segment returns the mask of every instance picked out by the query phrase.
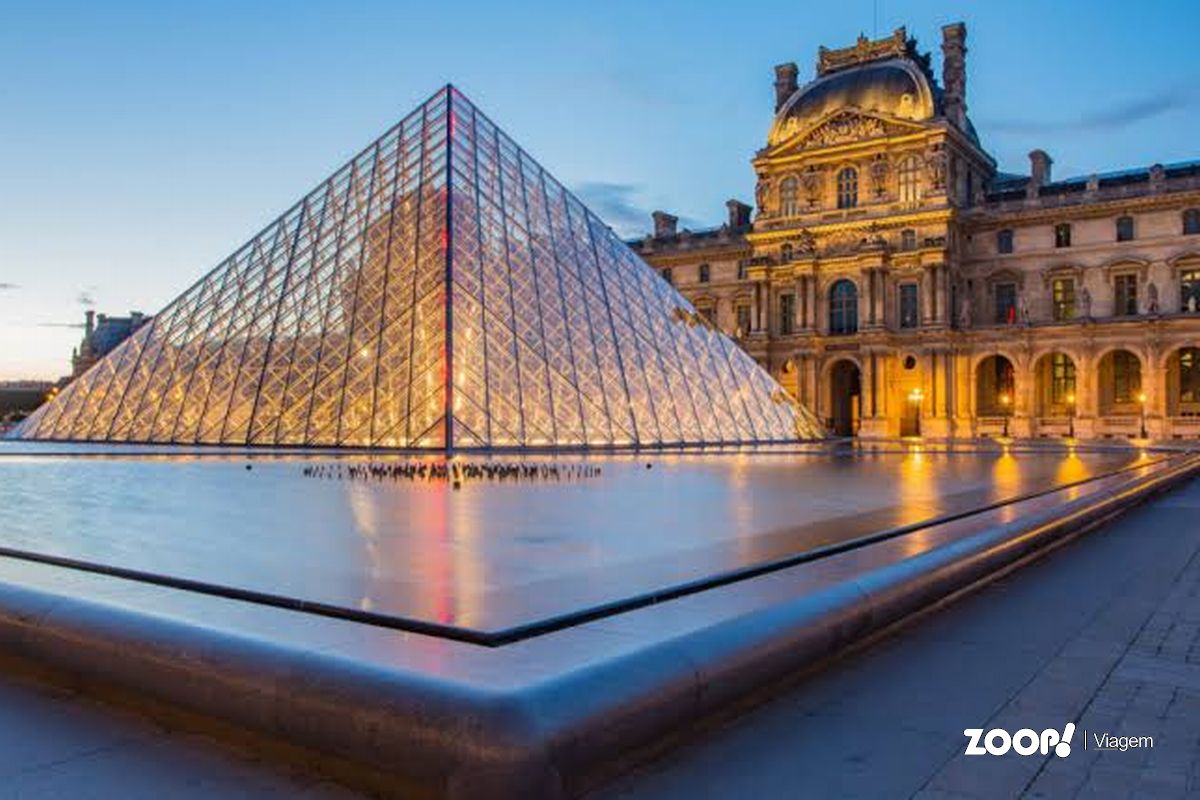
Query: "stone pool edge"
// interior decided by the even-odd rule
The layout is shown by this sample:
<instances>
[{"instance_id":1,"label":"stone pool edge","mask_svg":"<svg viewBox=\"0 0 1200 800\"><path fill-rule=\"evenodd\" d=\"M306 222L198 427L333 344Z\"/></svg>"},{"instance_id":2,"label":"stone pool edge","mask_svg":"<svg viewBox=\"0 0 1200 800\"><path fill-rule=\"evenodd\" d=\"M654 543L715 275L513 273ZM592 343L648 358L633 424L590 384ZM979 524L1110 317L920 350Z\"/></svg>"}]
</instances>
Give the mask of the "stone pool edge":
<instances>
[{"instance_id":1,"label":"stone pool edge","mask_svg":"<svg viewBox=\"0 0 1200 800\"><path fill-rule=\"evenodd\" d=\"M636 649L600 659L585 659L570 669L497 687L382 666L324 651L312 650L16 584L0 583L0 646L5 654L108 685L407 778L447 797L557 797L579 790L581 777L631 750L651 743L711 713L768 682L815 663L941 599L987 579L1049 545L1091 527L1200 472L1200 456L1187 456L1131 479L1110 493L1100 492L984 530L915 556L785 598L770 606L683 634L650 639ZM478 658L505 662L502 648L478 648ZM597 626L582 625L585 635L604 636Z\"/></svg>"}]
</instances>

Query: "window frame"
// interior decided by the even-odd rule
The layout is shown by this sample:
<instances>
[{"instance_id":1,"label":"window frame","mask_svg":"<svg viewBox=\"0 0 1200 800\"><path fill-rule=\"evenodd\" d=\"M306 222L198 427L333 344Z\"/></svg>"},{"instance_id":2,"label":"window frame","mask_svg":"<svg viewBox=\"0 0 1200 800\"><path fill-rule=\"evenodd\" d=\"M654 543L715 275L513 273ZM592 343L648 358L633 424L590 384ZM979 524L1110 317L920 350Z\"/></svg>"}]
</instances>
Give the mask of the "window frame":
<instances>
[{"instance_id":1,"label":"window frame","mask_svg":"<svg viewBox=\"0 0 1200 800\"><path fill-rule=\"evenodd\" d=\"M854 281L847 278L840 278L831 285L827 296L828 310L828 326L829 334L838 336L847 335L855 335L858 331L858 288Z\"/></svg>"},{"instance_id":2,"label":"window frame","mask_svg":"<svg viewBox=\"0 0 1200 800\"><path fill-rule=\"evenodd\" d=\"M858 208L858 193L859 187L858 170L852 166L847 166L838 171L836 175L835 184L837 199L837 207L840 211Z\"/></svg>"},{"instance_id":3,"label":"window frame","mask_svg":"<svg viewBox=\"0 0 1200 800\"><path fill-rule=\"evenodd\" d=\"M992 285L992 298L995 324L1002 325L1011 325L1017 322L1018 284L1014 281L998 281ZM1010 302L1001 303L1001 290L1011 290Z\"/></svg>"},{"instance_id":4,"label":"window frame","mask_svg":"<svg viewBox=\"0 0 1200 800\"><path fill-rule=\"evenodd\" d=\"M919 203L921 199L921 188L920 179L921 167L919 158L912 154L902 159L897 169L898 183L898 197L901 203L912 205Z\"/></svg>"},{"instance_id":5,"label":"window frame","mask_svg":"<svg viewBox=\"0 0 1200 800\"><path fill-rule=\"evenodd\" d=\"M1134 241L1136 234L1136 229L1134 217L1130 215L1123 215L1116 218L1115 223L1115 238L1117 242L1125 242Z\"/></svg>"},{"instance_id":6,"label":"window frame","mask_svg":"<svg viewBox=\"0 0 1200 800\"><path fill-rule=\"evenodd\" d=\"M780 335L790 335L795 333L796 327L795 321L796 307L795 301L796 297L794 293L789 292L779 294L779 327Z\"/></svg>"},{"instance_id":7,"label":"window frame","mask_svg":"<svg viewBox=\"0 0 1200 800\"><path fill-rule=\"evenodd\" d=\"M1200 313L1200 267L1191 267L1180 269L1178 275L1178 281L1180 300L1180 313L1194 313L1188 310L1188 299L1194 296L1196 300L1196 310Z\"/></svg>"},{"instance_id":8,"label":"window frame","mask_svg":"<svg viewBox=\"0 0 1200 800\"><path fill-rule=\"evenodd\" d=\"M793 175L788 175L781 180L779 185L780 215L786 217L794 217L800 214L799 198L799 179Z\"/></svg>"},{"instance_id":9,"label":"window frame","mask_svg":"<svg viewBox=\"0 0 1200 800\"><path fill-rule=\"evenodd\" d=\"M997 231L996 238L996 246L998 254L1012 254L1014 251L1014 240L1015 238L1013 229L1008 228Z\"/></svg>"},{"instance_id":10,"label":"window frame","mask_svg":"<svg viewBox=\"0 0 1200 800\"><path fill-rule=\"evenodd\" d=\"M1130 405L1137 402L1137 396L1141 392L1142 380L1140 359L1134 354L1127 350L1117 350L1112 353L1112 399L1113 405Z\"/></svg>"},{"instance_id":11,"label":"window frame","mask_svg":"<svg viewBox=\"0 0 1200 800\"><path fill-rule=\"evenodd\" d=\"M1069 405L1068 397L1073 395L1077 397L1077 374L1074 362L1066 353L1056 352L1051 355L1051 404L1057 406Z\"/></svg>"},{"instance_id":12,"label":"window frame","mask_svg":"<svg viewBox=\"0 0 1200 800\"><path fill-rule=\"evenodd\" d=\"M1113 278L1113 316L1120 317L1137 316L1139 312L1139 282L1137 273L1117 273Z\"/></svg>"},{"instance_id":13,"label":"window frame","mask_svg":"<svg viewBox=\"0 0 1200 800\"><path fill-rule=\"evenodd\" d=\"M907 281L897 285L898 319L898 328L908 330L920 327L920 298L919 283L911 281ZM906 308L909 304L911 300L911 308Z\"/></svg>"},{"instance_id":14,"label":"window frame","mask_svg":"<svg viewBox=\"0 0 1200 800\"><path fill-rule=\"evenodd\" d=\"M698 265L697 274L697 282L706 284L711 282L711 266L707 261Z\"/></svg>"},{"instance_id":15,"label":"window frame","mask_svg":"<svg viewBox=\"0 0 1200 800\"><path fill-rule=\"evenodd\" d=\"M1184 347L1179 350L1177 356L1179 368L1177 402L1181 404L1185 403L1194 404L1200 403L1200 347ZM1185 380L1185 371L1186 370L1187 380ZM1187 363L1185 367L1185 357Z\"/></svg>"},{"instance_id":16,"label":"window frame","mask_svg":"<svg viewBox=\"0 0 1200 800\"><path fill-rule=\"evenodd\" d=\"M1072 277L1058 277L1051 280L1051 295L1053 315L1053 320L1061 322L1069 322L1076 318L1076 280Z\"/></svg>"},{"instance_id":17,"label":"window frame","mask_svg":"<svg viewBox=\"0 0 1200 800\"><path fill-rule=\"evenodd\" d=\"M1183 211L1181 215L1181 221L1182 235L1200 235L1200 208L1188 208Z\"/></svg>"},{"instance_id":18,"label":"window frame","mask_svg":"<svg viewBox=\"0 0 1200 800\"><path fill-rule=\"evenodd\" d=\"M1068 248L1072 246L1072 225L1068 222L1054 224L1054 245L1056 249Z\"/></svg>"}]
</instances>

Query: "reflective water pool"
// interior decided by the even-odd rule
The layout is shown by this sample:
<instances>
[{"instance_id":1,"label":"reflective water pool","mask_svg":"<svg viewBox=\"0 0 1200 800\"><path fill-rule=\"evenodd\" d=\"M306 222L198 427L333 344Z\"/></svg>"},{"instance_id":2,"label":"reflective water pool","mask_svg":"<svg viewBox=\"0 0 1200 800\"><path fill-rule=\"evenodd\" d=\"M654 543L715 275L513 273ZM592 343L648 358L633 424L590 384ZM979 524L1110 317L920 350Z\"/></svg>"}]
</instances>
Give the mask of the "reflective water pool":
<instances>
[{"instance_id":1,"label":"reflective water pool","mask_svg":"<svg viewBox=\"0 0 1200 800\"><path fill-rule=\"evenodd\" d=\"M835 450L813 447L745 453L529 458L524 463L599 466L599 476L570 481L468 481L457 490L449 482L350 480L304 476L314 466L356 463L332 458L208 452L192 456L112 453L93 449L0 444L0 546L19 548L478 630L497 630L762 562L842 540L1089 478L1144 459L1136 450L1074 451L1051 447L1021 450L887 447Z\"/></svg>"}]
</instances>

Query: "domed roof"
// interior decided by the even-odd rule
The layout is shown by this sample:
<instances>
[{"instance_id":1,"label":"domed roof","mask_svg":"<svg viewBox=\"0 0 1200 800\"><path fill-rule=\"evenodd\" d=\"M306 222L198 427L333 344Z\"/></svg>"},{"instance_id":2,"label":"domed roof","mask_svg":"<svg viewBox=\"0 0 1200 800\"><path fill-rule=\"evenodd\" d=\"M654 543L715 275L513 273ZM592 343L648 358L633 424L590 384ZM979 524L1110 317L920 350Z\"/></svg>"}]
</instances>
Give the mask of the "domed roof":
<instances>
[{"instance_id":1,"label":"domed roof","mask_svg":"<svg viewBox=\"0 0 1200 800\"><path fill-rule=\"evenodd\" d=\"M899 118L920 121L932 118L935 113L934 93L930 82L918 67L908 59L893 58L861 64L829 73L798 89L778 112L771 140L776 141L775 132L803 128L836 110L849 107ZM790 119L796 119L799 124L784 125Z\"/></svg>"}]
</instances>

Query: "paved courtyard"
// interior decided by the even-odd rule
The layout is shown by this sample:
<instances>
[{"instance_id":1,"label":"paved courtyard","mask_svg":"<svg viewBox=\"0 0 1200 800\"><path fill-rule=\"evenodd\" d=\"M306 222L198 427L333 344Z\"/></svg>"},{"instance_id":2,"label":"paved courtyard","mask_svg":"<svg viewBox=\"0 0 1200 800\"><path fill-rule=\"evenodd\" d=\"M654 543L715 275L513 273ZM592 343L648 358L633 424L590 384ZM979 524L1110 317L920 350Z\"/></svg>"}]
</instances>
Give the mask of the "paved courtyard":
<instances>
[{"instance_id":1,"label":"paved courtyard","mask_svg":"<svg viewBox=\"0 0 1200 800\"><path fill-rule=\"evenodd\" d=\"M1200 792L1200 633L1200 481L1195 481L994 584L791 687L772 690L767 701L714 725L594 792L588 799L677 797L1067 797L1173 797ZM262 752L108 706L24 675L6 674L0 682L0 797L45 798L79 795L119 797L347 797L355 794L314 769L280 761ZM1059 727L1072 718L1081 720L1071 757L964 757L962 728ZM1100 732L1154 737L1153 749L1101 752L1083 748L1083 738Z\"/></svg>"}]
</instances>

